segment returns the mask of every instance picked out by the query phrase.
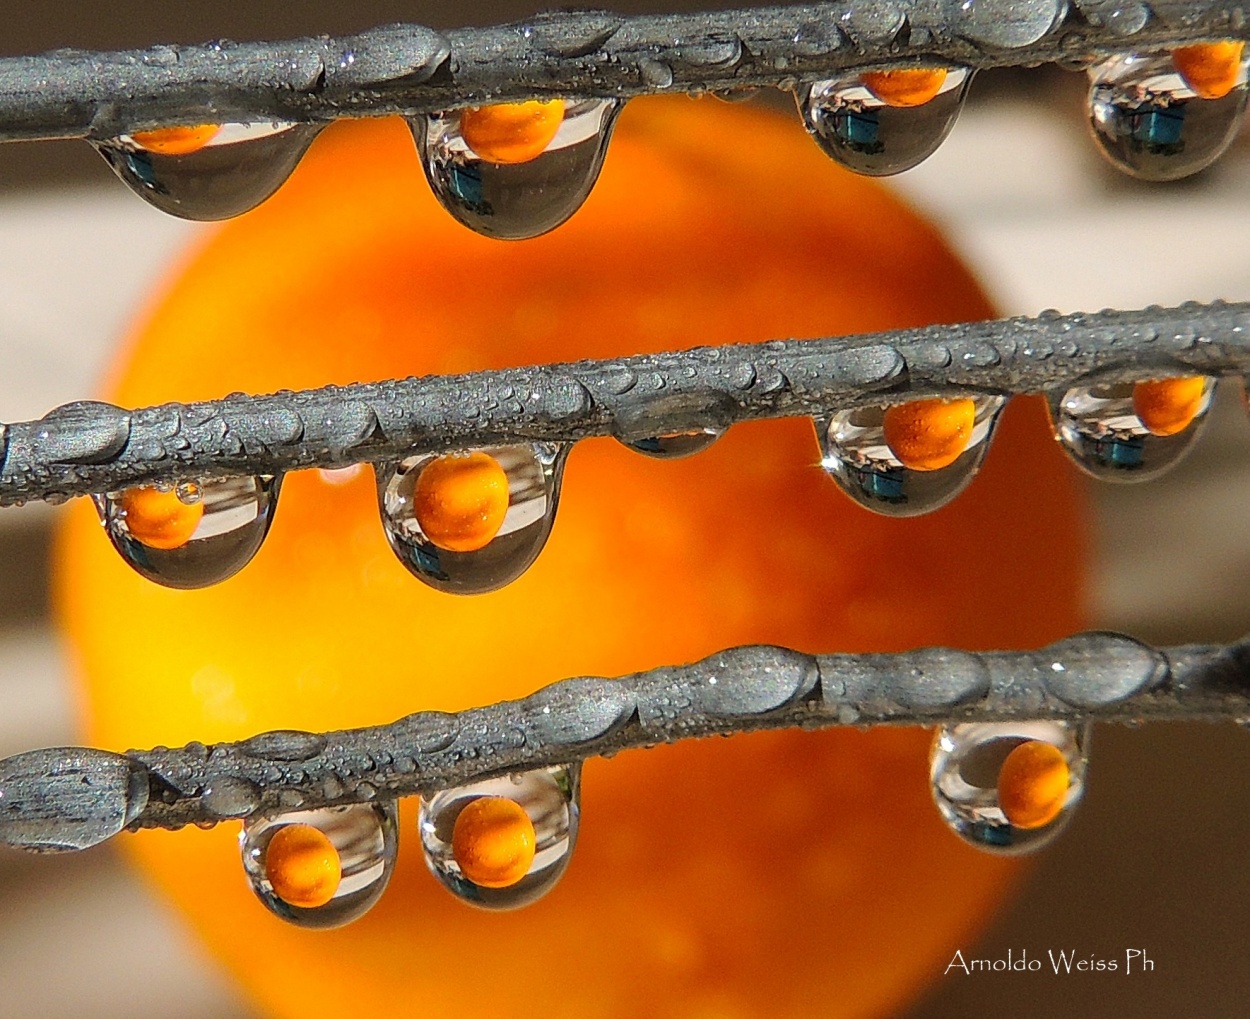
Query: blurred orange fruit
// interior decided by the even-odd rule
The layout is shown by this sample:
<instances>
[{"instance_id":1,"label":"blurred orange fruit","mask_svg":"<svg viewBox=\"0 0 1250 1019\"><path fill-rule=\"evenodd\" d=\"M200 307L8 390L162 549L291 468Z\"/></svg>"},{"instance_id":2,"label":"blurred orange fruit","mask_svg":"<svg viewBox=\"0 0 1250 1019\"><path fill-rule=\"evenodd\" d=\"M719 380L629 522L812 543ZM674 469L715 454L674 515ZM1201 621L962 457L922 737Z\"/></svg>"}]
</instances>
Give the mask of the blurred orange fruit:
<instances>
[{"instance_id":1,"label":"blurred orange fruit","mask_svg":"<svg viewBox=\"0 0 1250 1019\"><path fill-rule=\"evenodd\" d=\"M569 460L560 515L547 548L526 576L498 592L469 599L433 592L406 573L383 541L372 478L307 471L289 477L267 546L236 578L202 591L163 590L132 573L113 552L86 502L72 508L58 548L58 601L82 679L88 735L106 748L236 738L271 728L323 729L380 723L420 709L452 710L522 695L563 676L614 674L697 659L726 646L765 641L812 651L884 651L938 643L973 648L1041 645L1080 625L1083 523L1072 476L1049 438L1042 408L1031 400L1009 407L979 480L954 505L919 519L885 519L859 509L822 474L811 422L791 420L737 426L710 450L686 462L655 462L606 439L578 444ZM874 183L834 168L791 121L754 109L685 101L636 101L623 115L601 180L581 213L551 235L514 245L475 237L434 205L402 124L370 121L329 128L289 183L268 204L210 233L165 286L119 355L107 395L125 405L582 358L791 336L817 336L986 317L992 309L936 231ZM668 1016L861 1016L889 1014L938 973L956 947L967 947L1014 872L1013 863L979 855L942 829L926 790L927 731L776 733L671 746L587 764L581 838L565 879L545 900L517 913L485 914L454 900L423 868L411 804L404 804L399 866L380 905L356 925L330 933L292 929L266 912L246 888L232 826L127 837L125 845L265 1010L275 1015Z\"/></svg>"}]
</instances>

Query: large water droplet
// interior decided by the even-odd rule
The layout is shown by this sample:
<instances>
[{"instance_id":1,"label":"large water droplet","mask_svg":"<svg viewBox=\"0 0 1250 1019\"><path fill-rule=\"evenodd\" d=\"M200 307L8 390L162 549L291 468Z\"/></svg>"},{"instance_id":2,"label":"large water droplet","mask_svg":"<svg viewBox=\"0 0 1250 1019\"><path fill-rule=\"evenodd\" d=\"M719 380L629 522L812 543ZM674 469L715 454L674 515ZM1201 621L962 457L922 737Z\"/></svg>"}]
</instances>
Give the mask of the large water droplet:
<instances>
[{"instance_id":1,"label":"large water droplet","mask_svg":"<svg viewBox=\"0 0 1250 1019\"><path fill-rule=\"evenodd\" d=\"M725 431L723 427L709 425L684 431L667 433L637 440L622 441L627 447L645 455L659 459L678 459L694 455L710 447Z\"/></svg>"},{"instance_id":2,"label":"large water droplet","mask_svg":"<svg viewBox=\"0 0 1250 1019\"><path fill-rule=\"evenodd\" d=\"M1247 103L1246 62L1238 55L1228 66L1229 79L1225 86L1216 81L1207 62L1192 61L1188 66L1182 54L1199 46L1177 51L1177 62L1169 54L1121 55L1103 61L1090 68L1089 116L1092 133L1101 150L1114 165L1133 176L1154 181L1176 180L1197 172L1214 162L1230 145L1244 117ZM1186 68L1192 83L1177 68L1177 63Z\"/></svg>"},{"instance_id":3,"label":"large water droplet","mask_svg":"<svg viewBox=\"0 0 1250 1019\"><path fill-rule=\"evenodd\" d=\"M956 497L972 480L984 459L998 414L1005 402L1003 397L978 395L950 400L926 399L885 407L870 407L840 412L816 423L824 454L822 466L852 498L869 509L891 516L913 516L937 509Z\"/></svg>"},{"instance_id":4,"label":"large water droplet","mask_svg":"<svg viewBox=\"0 0 1250 1019\"><path fill-rule=\"evenodd\" d=\"M460 594L484 593L503 586L520 576L535 560L547 540L555 517L567 446L537 443L491 447L460 453L412 456L394 465L377 465L379 502L386 535L393 551L412 573L438 590Z\"/></svg>"},{"instance_id":5,"label":"large water droplet","mask_svg":"<svg viewBox=\"0 0 1250 1019\"><path fill-rule=\"evenodd\" d=\"M229 218L250 210L272 195L287 179L320 129L319 125L261 122L257 123L177 127L135 133L92 143L113 169L134 192L160 210L187 220L217 220Z\"/></svg>"},{"instance_id":6,"label":"large water droplet","mask_svg":"<svg viewBox=\"0 0 1250 1019\"><path fill-rule=\"evenodd\" d=\"M950 68L921 68L867 73L859 77L815 82L799 95L799 107L807 130L828 155L857 173L881 177L911 169L933 153L949 133L963 105L973 71L962 67Z\"/></svg>"},{"instance_id":7,"label":"large water droplet","mask_svg":"<svg viewBox=\"0 0 1250 1019\"><path fill-rule=\"evenodd\" d=\"M126 562L145 577L164 586L183 589L201 588L223 581L243 568L258 551L269 529L280 488L281 476L246 476L180 483L176 486L139 486L95 498L96 505L110 540Z\"/></svg>"},{"instance_id":8,"label":"large water droplet","mask_svg":"<svg viewBox=\"0 0 1250 1019\"><path fill-rule=\"evenodd\" d=\"M510 240L530 238L558 227L581 206L597 179L621 102L613 100L562 100L558 99L463 109L440 115L412 118L410 124L430 185L444 207L459 221L485 236Z\"/></svg>"},{"instance_id":9,"label":"large water droplet","mask_svg":"<svg viewBox=\"0 0 1250 1019\"><path fill-rule=\"evenodd\" d=\"M1128 482L1152 479L1171 467L1187 452L1201 432L1214 389L1214 379L1195 375L1144 382L1076 387L1048 396L1056 435L1076 464L1093 476L1105 480Z\"/></svg>"},{"instance_id":10,"label":"large water droplet","mask_svg":"<svg viewBox=\"0 0 1250 1019\"><path fill-rule=\"evenodd\" d=\"M1049 843L1066 825L1084 790L1088 727L1064 722L1023 720L1007 723L974 723L943 726L935 732L930 767L931 790L942 818L957 835L981 849L1006 854L1029 852Z\"/></svg>"},{"instance_id":11,"label":"large water droplet","mask_svg":"<svg viewBox=\"0 0 1250 1019\"><path fill-rule=\"evenodd\" d=\"M529 904L548 892L564 872L576 841L579 818L580 764L545 768L481 781L421 798L419 817L420 833L427 864L440 881L461 899L487 909L509 909Z\"/></svg>"},{"instance_id":12,"label":"large water droplet","mask_svg":"<svg viewBox=\"0 0 1250 1019\"><path fill-rule=\"evenodd\" d=\"M374 802L290 812L246 821L239 840L245 872L254 892L268 909L284 920L306 928L335 928L356 920L377 902L388 884L395 863L398 841L397 809L393 802Z\"/></svg>"}]
</instances>

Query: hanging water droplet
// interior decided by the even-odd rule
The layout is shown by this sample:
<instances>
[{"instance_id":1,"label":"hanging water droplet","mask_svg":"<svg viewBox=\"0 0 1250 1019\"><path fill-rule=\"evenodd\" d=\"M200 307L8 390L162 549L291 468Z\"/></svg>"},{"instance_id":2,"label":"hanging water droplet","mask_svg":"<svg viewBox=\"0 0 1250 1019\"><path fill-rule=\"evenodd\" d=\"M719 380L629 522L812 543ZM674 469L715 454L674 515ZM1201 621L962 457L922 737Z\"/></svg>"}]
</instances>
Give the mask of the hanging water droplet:
<instances>
[{"instance_id":1,"label":"hanging water droplet","mask_svg":"<svg viewBox=\"0 0 1250 1019\"><path fill-rule=\"evenodd\" d=\"M120 178L138 195L163 212L190 220L222 220L253 209L275 192L287 179L318 132L320 125L261 122L257 123L175 127L135 133L92 143Z\"/></svg>"},{"instance_id":2,"label":"hanging water droplet","mask_svg":"<svg viewBox=\"0 0 1250 1019\"><path fill-rule=\"evenodd\" d=\"M1076 387L1050 396L1049 400L1056 436L1077 465L1093 476L1105 480L1130 482L1154 478L1175 464L1193 444L1202 429L1214 389L1214 379L1202 376L1186 376L1144 382Z\"/></svg>"},{"instance_id":3,"label":"hanging water droplet","mask_svg":"<svg viewBox=\"0 0 1250 1019\"><path fill-rule=\"evenodd\" d=\"M724 434L725 428L709 425L680 432L672 432L637 440L623 441L623 444L639 453L659 459L678 459L694 455L708 448Z\"/></svg>"},{"instance_id":4,"label":"hanging water droplet","mask_svg":"<svg viewBox=\"0 0 1250 1019\"><path fill-rule=\"evenodd\" d=\"M94 498L109 539L127 563L146 578L167 587L189 589L205 587L226 579L242 569L258 551L269 529L280 488L280 475L214 479L171 486L138 486Z\"/></svg>"},{"instance_id":5,"label":"hanging water droplet","mask_svg":"<svg viewBox=\"0 0 1250 1019\"><path fill-rule=\"evenodd\" d=\"M1108 58L1090 68L1089 120L1094 138L1105 155L1116 167L1133 176L1154 181L1174 180L1196 173L1214 162L1230 145L1245 115L1247 103L1247 64L1237 43L1234 50L1218 43L1178 49L1175 54L1125 55Z\"/></svg>"},{"instance_id":6,"label":"hanging water droplet","mask_svg":"<svg viewBox=\"0 0 1250 1019\"><path fill-rule=\"evenodd\" d=\"M393 802L374 802L298 811L247 820L240 837L243 866L253 890L267 908L281 918L302 927L323 929L342 926L359 918L378 901L390 879L396 858L398 839L397 808Z\"/></svg>"},{"instance_id":7,"label":"hanging water droplet","mask_svg":"<svg viewBox=\"0 0 1250 1019\"><path fill-rule=\"evenodd\" d=\"M420 835L428 867L442 883L463 900L487 909L511 909L532 903L551 889L565 870L576 840L579 820L580 764L550 767L481 781L421 798L419 814Z\"/></svg>"},{"instance_id":8,"label":"hanging water droplet","mask_svg":"<svg viewBox=\"0 0 1250 1019\"><path fill-rule=\"evenodd\" d=\"M413 574L438 590L459 594L477 594L494 590L516 579L532 564L545 544L555 517L567 446L537 443L491 447L468 452L410 457L395 465L377 465L379 502L386 535L393 551Z\"/></svg>"},{"instance_id":9,"label":"hanging water droplet","mask_svg":"<svg viewBox=\"0 0 1250 1019\"><path fill-rule=\"evenodd\" d=\"M930 763L931 790L940 813L950 828L964 840L987 851L1010 854L1032 851L1050 842L1066 825L1084 790L1088 727L1065 722L1024 720L1006 723L976 723L942 726L935 734Z\"/></svg>"},{"instance_id":10,"label":"hanging water droplet","mask_svg":"<svg viewBox=\"0 0 1250 1019\"><path fill-rule=\"evenodd\" d=\"M459 222L488 237L511 240L535 237L559 226L581 206L597 179L621 102L613 100L568 100L556 99L471 108L409 120L431 188L442 204Z\"/></svg>"},{"instance_id":11,"label":"hanging water droplet","mask_svg":"<svg viewBox=\"0 0 1250 1019\"><path fill-rule=\"evenodd\" d=\"M799 95L799 107L807 130L828 155L855 172L875 176L895 174L914 167L936 151L952 127L963 105L973 71L960 67L867 72L859 77L817 81Z\"/></svg>"},{"instance_id":12,"label":"hanging water droplet","mask_svg":"<svg viewBox=\"0 0 1250 1019\"><path fill-rule=\"evenodd\" d=\"M956 497L972 480L985 456L998 413L1006 401L1002 397L978 395L949 400L925 399L884 407L870 407L841 412L815 423L823 448L822 466L852 498L869 509L891 516L912 516L935 510Z\"/></svg>"}]
</instances>

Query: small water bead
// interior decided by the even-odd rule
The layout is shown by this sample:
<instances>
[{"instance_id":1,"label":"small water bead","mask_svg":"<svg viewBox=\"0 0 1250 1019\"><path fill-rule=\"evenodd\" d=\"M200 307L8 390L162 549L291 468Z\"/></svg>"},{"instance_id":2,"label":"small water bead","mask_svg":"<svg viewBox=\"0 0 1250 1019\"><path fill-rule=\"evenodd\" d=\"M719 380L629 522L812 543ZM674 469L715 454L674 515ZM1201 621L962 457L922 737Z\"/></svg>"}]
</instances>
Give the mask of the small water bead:
<instances>
[{"instance_id":1,"label":"small water bead","mask_svg":"<svg viewBox=\"0 0 1250 1019\"><path fill-rule=\"evenodd\" d=\"M536 558L546 541L554 521L567 446L540 443L494 447L442 455L420 455L378 468L379 504L388 541L398 558L415 575L437 589L452 593L475 594L497 589L520 576Z\"/></svg>"},{"instance_id":2,"label":"small water bead","mask_svg":"<svg viewBox=\"0 0 1250 1019\"><path fill-rule=\"evenodd\" d=\"M1141 382L1079 387L1051 396L1050 405L1057 439L1077 464L1088 473L1103 480L1130 482L1154 478L1174 465L1189 450L1201 432L1214 390L1214 379L1202 376L1186 376Z\"/></svg>"},{"instance_id":3,"label":"small water bead","mask_svg":"<svg viewBox=\"0 0 1250 1019\"><path fill-rule=\"evenodd\" d=\"M822 466L852 498L866 507L886 515L911 516L935 510L957 496L973 479L986 453L997 416L1005 402L1002 397L979 395L949 400L925 399L884 407L870 407L841 412L816 423L824 454Z\"/></svg>"},{"instance_id":4,"label":"small water bead","mask_svg":"<svg viewBox=\"0 0 1250 1019\"><path fill-rule=\"evenodd\" d=\"M311 928L332 928L347 924L363 915L380 897L390 879L396 858L398 839L397 812L394 802L375 802L300 811L246 821L240 840L243 864L251 886L264 905L281 918L299 926Z\"/></svg>"},{"instance_id":5,"label":"small water bead","mask_svg":"<svg viewBox=\"0 0 1250 1019\"><path fill-rule=\"evenodd\" d=\"M94 498L109 539L128 564L143 576L164 586L183 589L201 588L223 581L243 568L260 548L269 529L280 488L280 476L214 479L171 486L139 486Z\"/></svg>"},{"instance_id":6,"label":"small water bead","mask_svg":"<svg viewBox=\"0 0 1250 1019\"><path fill-rule=\"evenodd\" d=\"M815 82L799 96L799 104L805 126L825 152L840 163L861 174L885 176L911 169L933 153L947 136L960 112L972 77L970 68L955 67L947 68L916 68L868 72L859 77Z\"/></svg>"},{"instance_id":7,"label":"small water bead","mask_svg":"<svg viewBox=\"0 0 1250 1019\"><path fill-rule=\"evenodd\" d=\"M1089 113L1092 132L1101 150L1115 166L1133 176L1156 181L1174 180L1196 173L1213 163L1230 145L1244 119L1247 103L1247 66L1241 42L1208 43L1178 49L1171 54L1125 55L1106 59L1090 69Z\"/></svg>"},{"instance_id":8,"label":"small water bead","mask_svg":"<svg viewBox=\"0 0 1250 1019\"><path fill-rule=\"evenodd\" d=\"M467 902L487 909L509 909L527 905L548 892L565 871L578 831L580 764L540 769L486 780L421 798L419 816L421 838L429 870L452 892Z\"/></svg>"},{"instance_id":9,"label":"small water bead","mask_svg":"<svg viewBox=\"0 0 1250 1019\"><path fill-rule=\"evenodd\" d=\"M1088 728L1057 721L1022 721L1006 723L975 723L944 726L935 733L930 769L931 789L941 816L956 834L977 847L996 853L1017 853L1035 850L1050 842L1066 825L1084 790Z\"/></svg>"},{"instance_id":10,"label":"small water bead","mask_svg":"<svg viewBox=\"0 0 1250 1019\"><path fill-rule=\"evenodd\" d=\"M647 438L623 442L627 447L645 455L659 459L678 459L692 456L707 449L724 434L727 428L716 426L707 426L679 432L672 432Z\"/></svg>"},{"instance_id":11,"label":"small water bead","mask_svg":"<svg viewBox=\"0 0 1250 1019\"><path fill-rule=\"evenodd\" d=\"M456 219L480 233L497 239L524 239L540 235L562 224L581 206L597 179L621 102L613 100L574 100L556 99L494 105L411 119L410 124L430 185L442 204Z\"/></svg>"},{"instance_id":12,"label":"small water bead","mask_svg":"<svg viewBox=\"0 0 1250 1019\"><path fill-rule=\"evenodd\" d=\"M320 129L318 125L297 125L279 121L241 124L207 124L179 126L129 134L93 144L117 174L138 195L164 212L191 220L216 220L234 217L258 205L275 192L288 177Z\"/></svg>"}]
</instances>

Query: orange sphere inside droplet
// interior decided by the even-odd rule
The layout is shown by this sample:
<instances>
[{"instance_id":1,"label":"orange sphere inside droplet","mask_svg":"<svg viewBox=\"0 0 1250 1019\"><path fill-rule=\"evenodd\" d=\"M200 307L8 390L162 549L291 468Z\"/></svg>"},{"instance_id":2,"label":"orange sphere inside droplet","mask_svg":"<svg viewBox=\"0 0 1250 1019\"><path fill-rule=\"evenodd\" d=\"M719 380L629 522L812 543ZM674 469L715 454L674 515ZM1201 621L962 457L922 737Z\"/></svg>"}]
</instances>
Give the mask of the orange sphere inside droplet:
<instances>
[{"instance_id":1,"label":"orange sphere inside droplet","mask_svg":"<svg viewBox=\"0 0 1250 1019\"><path fill-rule=\"evenodd\" d=\"M940 91L946 80L947 72L945 68L910 68L863 73L861 83L887 106L905 108L921 106L933 99Z\"/></svg>"},{"instance_id":2,"label":"orange sphere inside droplet","mask_svg":"<svg viewBox=\"0 0 1250 1019\"><path fill-rule=\"evenodd\" d=\"M474 799L461 810L454 825L452 843L453 855L463 875L474 884L486 888L503 888L512 886L525 877L534 861L536 849L536 835L532 820L521 805L508 798L491 796Z\"/></svg>"},{"instance_id":3,"label":"orange sphere inside droplet","mask_svg":"<svg viewBox=\"0 0 1250 1019\"><path fill-rule=\"evenodd\" d=\"M315 826L304 824L289 824L278 829L271 838L265 850L265 872L274 893L285 902L293 906L310 909L325 905L334 898L342 878L341 861L337 850L327 835Z\"/></svg>"},{"instance_id":4,"label":"orange sphere inside droplet","mask_svg":"<svg viewBox=\"0 0 1250 1019\"><path fill-rule=\"evenodd\" d=\"M119 507L124 513L127 530L133 538L148 547L161 550L172 550L182 547L190 541L200 524L204 511L202 501L184 502L175 490L164 490L150 486L141 486L124 490L118 498Z\"/></svg>"},{"instance_id":5,"label":"orange sphere inside droplet","mask_svg":"<svg viewBox=\"0 0 1250 1019\"><path fill-rule=\"evenodd\" d=\"M904 466L917 471L934 471L950 465L964 452L971 438L976 416L975 402L970 397L954 400L928 399L893 405L885 411L883 423L884 438L895 456Z\"/></svg>"},{"instance_id":6,"label":"orange sphere inside droplet","mask_svg":"<svg viewBox=\"0 0 1250 1019\"><path fill-rule=\"evenodd\" d=\"M486 547L499 532L509 508L509 478L497 459L482 451L444 455L429 461L421 470L414 489L413 506L416 520L425 536L437 547L453 552L470 552Z\"/></svg>"},{"instance_id":7,"label":"orange sphere inside droplet","mask_svg":"<svg viewBox=\"0 0 1250 1019\"><path fill-rule=\"evenodd\" d=\"M1178 48L1172 51L1173 65L1197 95L1203 99L1218 99L1228 95L1240 80L1244 43L1240 40L1226 40Z\"/></svg>"},{"instance_id":8,"label":"orange sphere inside droplet","mask_svg":"<svg viewBox=\"0 0 1250 1019\"><path fill-rule=\"evenodd\" d=\"M467 108L460 113L460 132L469 147L480 159L499 164L517 164L531 161L543 153L555 137L564 118L565 105L562 99L543 101L538 100Z\"/></svg>"},{"instance_id":9,"label":"orange sphere inside droplet","mask_svg":"<svg viewBox=\"0 0 1250 1019\"><path fill-rule=\"evenodd\" d=\"M1133 410L1144 427L1154 435L1167 436L1178 434L1188 428L1202 410L1206 392L1206 379L1201 376L1191 376L1148 381L1137 383L1133 389Z\"/></svg>"},{"instance_id":10,"label":"orange sphere inside droplet","mask_svg":"<svg viewBox=\"0 0 1250 1019\"><path fill-rule=\"evenodd\" d=\"M129 136L133 142L148 151L159 155L176 156L188 155L198 151L208 145L220 131L220 126L213 124L203 124L188 126L178 126L133 133Z\"/></svg>"},{"instance_id":11,"label":"orange sphere inside droplet","mask_svg":"<svg viewBox=\"0 0 1250 1019\"><path fill-rule=\"evenodd\" d=\"M997 786L1000 807L1009 822L1015 827L1028 830L1040 828L1052 822L1062 812L1070 784L1070 770L1064 753L1052 744L1038 740L1031 740L1016 747L1009 753L1000 769Z\"/></svg>"}]
</instances>

